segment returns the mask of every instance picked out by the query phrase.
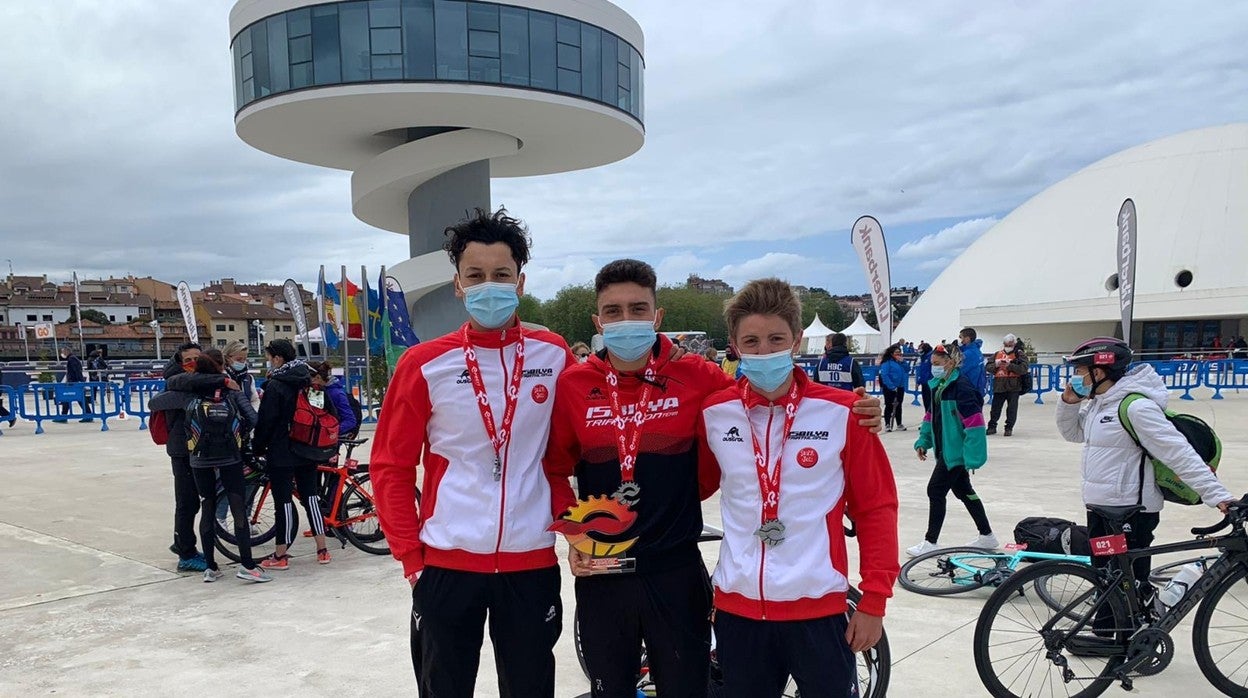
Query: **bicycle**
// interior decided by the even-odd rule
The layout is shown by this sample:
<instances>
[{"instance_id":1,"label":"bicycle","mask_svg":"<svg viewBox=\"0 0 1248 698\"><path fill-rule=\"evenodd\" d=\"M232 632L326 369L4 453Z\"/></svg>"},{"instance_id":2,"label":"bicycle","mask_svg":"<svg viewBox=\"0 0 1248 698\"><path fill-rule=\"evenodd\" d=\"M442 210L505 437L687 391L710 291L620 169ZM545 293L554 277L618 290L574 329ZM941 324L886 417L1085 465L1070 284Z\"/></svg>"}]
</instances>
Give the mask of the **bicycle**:
<instances>
[{"instance_id":1,"label":"bicycle","mask_svg":"<svg viewBox=\"0 0 1248 698\"><path fill-rule=\"evenodd\" d=\"M1104 568L1059 561L1039 563L1014 574L997 588L979 614L974 637L974 657L979 677L994 698L1009 698L1046 692L1085 697L1100 695L1116 681L1130 691L1136 678L1161 673L1174 658L1174 641L1170 633L1192 610L1198 608L1191 634L1198 668L1216 689L1228 696L1248 696L1248 631L1241 610L1248 606L1248 552L1248 535L1244 528L1248 505L1248 495L1230 506L1224 520L1213 526L1190 529L1195 540L1127 550L1124 521L1143 507L1138 506L1088 507L1110 523L1110 530L1120 532L1091 540L1094 554L1108 559ZM1176 604L1168 608L1145 604L1130 564L1139 557L1212 548L1221 552ZM1052 597L1035 604L1026 592L1027 585L1042 577ZM1230 527L1228 535L1210 537Z\"/></svg>"},{"instance_id":2,"label":"bicycle","mask_svg":"<svg viewBox=\"0 0 1248 698\"><path fill-rule=\"evenodd\" d=\"M366 463L360 463L351 457L353 450L369 440L341 440L339 444L347 446L347 452L336 465L326 464L318 465L318 471L329 475L320 493L321 508L326 530L338 540L344 549L348 543L367 553L385 555L391 553L380 525ZM258 560L265 555L257 548L275 539L276 528L269 470L262 469L253 487L249 487L246 502L250 525L260 532L251 539L253 557ZM232 528L227 529L218 522L216 548L228 558L236 562L241 560ZM291 507L291 527L297 530L299 525L298 507Z\"/></svg>"},{"instance_id":3,"label":"bicycle","mask_svg":"<svg viewBox=\"0 0 1248 698\"><path fill-rule=\"evenodd\" d=\"M1025 562L1054 561L1068 561L1089 565L1092 559L1088 556L1032 552L1012 545L1006 545L1006 552L974 547L956 547L940 549L912 558L901 567L899 579L901 586L911 592L931 596L944 596L968 592L985 586L998 587ZM1038 591L1045 593L1041 586Z\"/></svg>"},{"instance_id":4,"label":"bicycle","mask_svg":"<svg viewBox=\"0 0 1248 698\"><path fill-rule=\"evenodd\" d=\"M882 698L886 695L891 671L891 656L886 632L874 647L859 654L857 663L860 697L865 698ZM656 686L650 678L645 645L641 649L641 661L637 684L638 698L658 698ZM722 694L722 680L715 649L715 637L712 629L711 644L710 687L709 695L714 697ZM579 612L574 611L574 645L578 660L586 679L590 678L583 654L580 638ZM723 531L709 525L704 525L702 534L698 538L699 543L711 542L723 539ZM851 585L848 590L849 615L854 614L862 593ZM782 694L786 698L801 698L795 683L791 677ZM855 534L853 528L846 528L846 534L851 537Z\"/></svg>"}]
</instances>

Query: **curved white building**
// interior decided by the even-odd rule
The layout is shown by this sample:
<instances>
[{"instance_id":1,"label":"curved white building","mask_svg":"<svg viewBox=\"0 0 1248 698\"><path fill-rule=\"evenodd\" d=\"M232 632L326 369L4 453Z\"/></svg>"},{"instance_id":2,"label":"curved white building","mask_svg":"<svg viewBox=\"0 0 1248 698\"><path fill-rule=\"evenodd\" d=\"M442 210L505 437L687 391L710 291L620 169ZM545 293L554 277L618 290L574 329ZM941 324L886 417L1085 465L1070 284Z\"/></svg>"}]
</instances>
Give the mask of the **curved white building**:
<instances>
[{"instance_id":1,"label":"curved white building","mask_svg":"<svg viewBox=\"0 0 1248 698\"><path fill-rule=\"evenodd\" d=\"M627 158L644 144L644 35L633 18L606 0L508 0L507 4L450 0L350 0L342 3L305 0L238 0L230 16L238 136L256 148L287 159L352 171L352 208L356 216L367 224L409 236L411 259L388 269L403 285L418 336L436 336L458 325L466 316L449 283L454 272L441 249L444 228L475 208L491 209L489 178L540 175L594 167Z\"/></svg>"},{"instance_id":2,"label":"curved white building","mask_svg":"<svg viewBox=\"0 0 1248 698\"><path fill-rule=\"evenodd\" d=\"M977 240L943 271L894 331L894 336L933 341L955 338L961 326L975 326L987 349L996 346L1003 335L1012 331L1040 351L1068 351L1082 339L1097 335L1120 336L1116 267L1116 216L1124 198L1133 198L1138 212L1136 291L1132 343L1137 350L1166 352L1209 345L1213 337L1248 334L1248 124L1233 124L1187 132L1128 149L1086 167L1027 201Z\"/></svg>"}]
</instances>

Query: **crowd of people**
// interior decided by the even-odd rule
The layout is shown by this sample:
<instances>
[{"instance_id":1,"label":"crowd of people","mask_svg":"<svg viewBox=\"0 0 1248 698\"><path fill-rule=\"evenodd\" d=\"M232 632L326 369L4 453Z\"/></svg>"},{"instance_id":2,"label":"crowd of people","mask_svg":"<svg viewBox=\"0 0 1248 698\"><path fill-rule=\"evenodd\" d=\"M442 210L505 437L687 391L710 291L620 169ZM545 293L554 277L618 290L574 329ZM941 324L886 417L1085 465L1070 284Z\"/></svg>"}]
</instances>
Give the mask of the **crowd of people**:
<instances>
[{"instance_id":1,"label":"crowd of people","mask_svg":"<svg viewBox=\"0 0 1248 698\"><path fill-rule=\"evenodd\" d=\"M296 487L312 527L320 565L332 561L326 544L317 467L329 456L303 436L301 413L331 431L335 452L339 434L349 435L358 428L359 415L327 362L313 367L299 357L291 341L277 338L264 347L267 375L262 392L249 370L247 344L235 341L221 350L187 342L179 347L164 371L167 388L148 402L154 422L162 421L174 479L174 535L170 551L178 556L177 570L203 573L204 582L214 582L223 577L214 552L217 529L232 530L242 563L235 576L252 584L272 581L270 570L286 570L290 566L288 550L296 534L292 522L293 491ZM262 466L268 474L274 501L277 537L276 552L260 560L253 559L246 495L246 471Z\"/></svg>"},{"instance_id":2,"label":"crowd of people","mask_svg":"<svg viewBox=\"0 0 1248 698\"><path fill-rule=\"evenodd\" d=\"M918 460L932 463L927 530L909 556L938 549L950 491L963 503L978 531L972 546L993 549L1000 544L970 477L988 461L988 440L1004 414L1003 436L1012 436L1029 368L1019 338L1009 334L989 356L973 328L964 328L955 342L893 344L878 357L883 403L865 392L863 373L843 334L830 335L812 377L794 362L802 337L800 300L791 285L777 279L751 280L724 304L729 346L724 356L686 352L661 333L655 270L642 260L618 259L601 268L593 281L602 350L524 325L517 314L531 242L524 224L502 211L477 213L445 231L455 288L470 317L460 328L407 350L397 364L378 423L370 467L381 526L411 588L410 658L421 695L472 696L487 626L503 694L542 697L555 695L554 647L563 629L564 600L554 540L565 537L578 617L579 646L594 698L634 697L643 643L652 680L661 696L707 696L712 627L726 696L778 697L791 676L803 695L856 695L855 655L877 644L898 571L897 488L879 433L906 430L901 408L912 361L925 410L914 448ZM168 390L151 401L166 413L176 498L174 544L179 569L201 571L207 583L223 576L212 554L214 531L231 517L242 560L238 578L260 583L290 565L292 490L297 487L312 525L320 564L328 562L313 458L290 427L307 403L340 417L344 434L354 428L345 393L325 365L309 366L284 339L265 346L268 375L262 392L248 373L245 344L219 351L183 344L166 372ZM1128 369L1132 352L1119 340L1097 339L1067 358L1074 371L1057 411L1061 436L1085 444L1083 498L1086 504L1142 503L1128 538L1135 546L1149 543L1162 502L1156 481L1136 460L1143 450L1164 456L1207 503L1224 508L1232 498L1163 416L1166 388L1147 365ZM252 558L243 495L243 465L249 451L264 457L277 503L277 550L263 561ZM709 575L697 546L703 530L702 502L717 493L723 532L717 566ZM240 424L224 454L206 447L201 415L222 408ZM860 600L848 614L849 561L842 523L848 517L858 531ZM1145 394L1130 410L1142 443L1129 445L1122 427L1106 420L1128 392ZM984 398L989 379L994 391L986 420Z\"/></svg>"}]
</instances>

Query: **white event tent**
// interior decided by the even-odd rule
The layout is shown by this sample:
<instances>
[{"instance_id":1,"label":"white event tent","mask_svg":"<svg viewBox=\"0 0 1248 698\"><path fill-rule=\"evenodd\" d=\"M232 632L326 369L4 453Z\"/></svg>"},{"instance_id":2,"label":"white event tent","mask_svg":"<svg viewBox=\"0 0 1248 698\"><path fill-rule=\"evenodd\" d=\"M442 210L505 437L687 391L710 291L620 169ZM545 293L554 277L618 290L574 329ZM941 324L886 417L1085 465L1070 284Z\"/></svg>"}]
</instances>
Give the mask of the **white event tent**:
<instances>
[{"instance_id":1,"label":"white event tent","mask_svg":"<svg viewBox=\"0 0 1248 698\"><path fill-rule=\"evenodd\" d=\"M799 354L821 354L824 349L824 342L826 337L835 332L822 323L817 313L810 324L803 331L802 335L803 337Z\"/></svg>"}]
</instances>

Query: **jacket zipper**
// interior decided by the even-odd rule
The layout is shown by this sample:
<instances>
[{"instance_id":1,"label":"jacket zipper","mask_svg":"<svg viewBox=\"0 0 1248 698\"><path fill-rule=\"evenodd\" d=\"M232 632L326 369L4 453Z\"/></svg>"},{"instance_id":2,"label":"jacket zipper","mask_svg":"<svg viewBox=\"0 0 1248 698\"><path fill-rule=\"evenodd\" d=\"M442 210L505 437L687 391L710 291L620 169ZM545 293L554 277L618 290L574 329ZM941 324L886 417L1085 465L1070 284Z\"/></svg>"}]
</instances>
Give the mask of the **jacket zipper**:
<instances>
[{"instance_id":1,"label":"jacket zipper","mask_svg":"<svg viewBox=\"0 0 1248 698\"><path fill-rule=\"evenodd\" d=\"M767 547L766 543L760 538L759 543L761 550L761 554L758 585L759 593L760 609L762 620L766 620L766 600L764 590L764 576ZM774 414L774 403L768 403L768 418L765 445L764 463L770 466L770 437ZM747 424L749 420L748 409L747 411ZM770 473L764 473L766 477Z\"/></svg>"},{"instance_id":2,"label":"jacket zipper","mask_svg":"<svg viewBox=\"0 0 1248 698\"><path fill-rule=\"evenodd\" d=\"M495 455L499 458L500 468L500 484L501 490L495 558L495 573L500 573L500 564L501 544L503 536L504 516L506 500L506 468L510 437L509 433L507 442L503 444L501 452ZM504 390L504 406L507 398L506 392L510 379L507 369L504 352L505 346L505 341L499 349L499 355L502 371ZM506 336L505 330L500 333L500 338L505 340Z\"/></svg>"}]
</instances>

